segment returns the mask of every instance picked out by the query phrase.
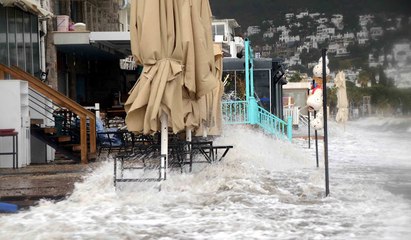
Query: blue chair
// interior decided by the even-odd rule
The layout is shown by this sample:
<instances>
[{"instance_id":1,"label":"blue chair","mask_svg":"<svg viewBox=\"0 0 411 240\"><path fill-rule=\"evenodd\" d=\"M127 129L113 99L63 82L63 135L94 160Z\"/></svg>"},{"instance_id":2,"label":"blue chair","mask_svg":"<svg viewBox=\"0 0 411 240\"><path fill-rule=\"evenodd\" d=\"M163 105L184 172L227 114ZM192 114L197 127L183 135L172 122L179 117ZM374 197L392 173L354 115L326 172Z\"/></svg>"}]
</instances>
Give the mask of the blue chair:
<instances>
[{"instance_id":1,"label":"blue chair","mask_svg":"<svg viewBox=\"0 0 411 240\"><path fill-rule=\"evenodd\" d=\"M97 146L99 150L98 157L101 153L103 149L107 149L108 151L108 155L113 151L111 150L116 150L121 151L121 150L126 148L126 144L125 133L129 133L126 131L119 131L118 129L114 128L107 128L109 129L104 128L103 122L100 118L96 118L96 124L97 142Z\"/></svg>"}]
</instances>

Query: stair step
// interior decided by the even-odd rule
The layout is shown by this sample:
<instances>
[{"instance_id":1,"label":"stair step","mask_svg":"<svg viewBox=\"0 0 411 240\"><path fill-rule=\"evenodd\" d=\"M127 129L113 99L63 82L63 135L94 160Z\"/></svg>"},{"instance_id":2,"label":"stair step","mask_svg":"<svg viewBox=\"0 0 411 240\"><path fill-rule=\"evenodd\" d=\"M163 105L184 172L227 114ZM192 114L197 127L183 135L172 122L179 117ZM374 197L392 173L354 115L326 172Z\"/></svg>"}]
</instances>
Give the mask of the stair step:
<instances>
[{"instance_id":1,"label":"stair step","mask_svg":"<svg viewBox=\"0 0 411 240\"><path fill-rule=\"evenodd\" d=\"M56 139L57 141L61 143L64 142L70 142L71 140L71 136L58 136Z\"/></svg>"},{"instance_id":2,"label":"stair step","mask_svg":"<svg viewBox=\"0 0 411 240\"><path fill-rule=\"evenodd\" d=\"M77 145L73 145L72 148L73 151L78 151L76 152L81 151L81 145L79 144L75 144Z\"/></svg>"},{"instance_id":3,"label":"stair step","mask_svg":"<svg viewBox=\"0 0 411 240\"><path fill-rule=\"evenodd\" d=\"M57 129L53 127L45 127L47 128L43 128L44 133L49 134L56 134L57 133Z\"/></svg>"},{"instance_id":4,"label":"stair step","mask_svg":"<svg viewBox=\"0 0 411 240\"><path fill-rule=\"evenodd\" d=\"M34 125L40 125L44 123L44 120L42 119L30 119L30 123Z\"/></svg>"},{"instance_id":5,"label":"stair step","mask_svg":"<svg viewBox=\"0 0 411 240\"><path fill-rule=\"evenodd\" d=\"M97 153L88 153L88 160L92 161L96 160L97 156Z\"/></svg>"}]
</instances>

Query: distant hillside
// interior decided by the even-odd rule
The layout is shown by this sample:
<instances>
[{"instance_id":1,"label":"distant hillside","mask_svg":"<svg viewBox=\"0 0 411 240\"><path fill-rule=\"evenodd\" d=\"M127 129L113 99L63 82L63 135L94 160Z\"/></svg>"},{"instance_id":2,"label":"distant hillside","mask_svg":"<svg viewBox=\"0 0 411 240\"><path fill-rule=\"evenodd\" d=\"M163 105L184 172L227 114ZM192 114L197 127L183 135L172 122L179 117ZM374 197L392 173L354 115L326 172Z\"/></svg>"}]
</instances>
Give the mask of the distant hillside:
<instances>
[{"instance_id":1,"label":"distant hillside","mask_svg":"<svg viewBox=\"0 0 411 240\"><path fill-rule=\"evenodd\" d=\"M409 15L411 14L411 0L287 0L289 1L279 0L210 0L213 15L219 18L235 18L239 23L243 29L251 25L256 25L260 24L262 20L273 19L273 20L277 19L284 14L288 12L292 12L297 13L301 11L307 10L311 12L319 12L329 14L341 13L345 16L345 20L350 18L352 16L357 20L359 14L370 13L389 13Z\"/></svg>"}]
</instances>

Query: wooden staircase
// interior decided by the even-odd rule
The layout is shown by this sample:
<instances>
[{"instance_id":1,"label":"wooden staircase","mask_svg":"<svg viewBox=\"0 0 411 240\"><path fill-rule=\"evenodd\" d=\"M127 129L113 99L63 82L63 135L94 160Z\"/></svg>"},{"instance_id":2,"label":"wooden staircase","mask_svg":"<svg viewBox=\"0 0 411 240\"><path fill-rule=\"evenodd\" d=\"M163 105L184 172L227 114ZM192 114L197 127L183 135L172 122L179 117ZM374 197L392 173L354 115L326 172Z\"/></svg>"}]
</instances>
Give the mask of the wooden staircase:
<instances>
[{"instance_id":1,"label":"wooden staircase","mask_svg":"<svg viewBox=\"0 0 411 240\"><path fill-rule=\"evenodd\" d=\"M86 109L76 102L50 87L37 78L17 67L10 67L0 64L0 80L5 79L15 79L28 81L31 90L42 95L48 99L53 105L58 107L61 111L57 113L53 112L54 118L58 117L65 121L55 121L54 127L44 126L42 119L31 119L31 134L40 140L44 142L69 158L75 161L85 164L91 159L95 159L96 155L96 119L94 113Z\"/></svg>"},{"instance_id":2,"label":"wooden staircase","mask_svg":"<svg viewBox=\"0 0 411 240\"><path fill-rule=\"evenodd\" d=\"M47 127L42 127L32 122L31 125L31 135L35 137L50 146L55 149L58 154L56 155L62 155L65 157L57 156L56 159L66 159L71 161L74 163L81 162L81 158L80 153L81 149L80 144L76 143L75 142L72 136L68 135L62 135L58 134L57 128Z\"/></svg>"}]
</instances>

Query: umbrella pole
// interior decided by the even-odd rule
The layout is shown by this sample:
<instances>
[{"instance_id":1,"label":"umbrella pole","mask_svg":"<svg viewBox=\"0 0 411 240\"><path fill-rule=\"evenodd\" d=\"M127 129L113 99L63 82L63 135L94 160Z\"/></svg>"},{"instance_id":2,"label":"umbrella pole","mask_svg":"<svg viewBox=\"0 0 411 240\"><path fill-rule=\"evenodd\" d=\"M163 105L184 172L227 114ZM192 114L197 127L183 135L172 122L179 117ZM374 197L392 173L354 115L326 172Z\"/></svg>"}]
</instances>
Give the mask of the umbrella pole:
<instances>
[{"instance_id":1,"label":"umbrella pole","mask_svg":"<svg viewBox=\"0 0 411 240\"><path fill-rule=\"evenodd\" d=\"M166 175L168 164L168 117L163 111L160 118L161 126L161 154L160 173L160 180L166 180Z\"/></svg>"},{"instance_id":2,"label":"umbrella pole","mask_svg":"<svg viewBox=\"0 0 411 240\"><path fill-rule=\"evenodd\" d=\"M192 163L191 148L192 136L192 132L190 128L186 127L186 142L188 143L186 147L186 162L187 160L190 164L190 173L192 170Z\"/></svg>"}]
</instances>

